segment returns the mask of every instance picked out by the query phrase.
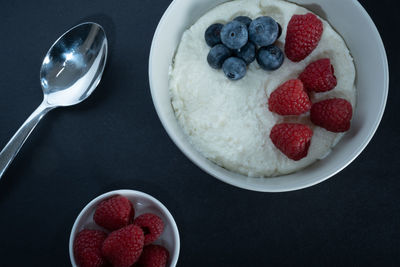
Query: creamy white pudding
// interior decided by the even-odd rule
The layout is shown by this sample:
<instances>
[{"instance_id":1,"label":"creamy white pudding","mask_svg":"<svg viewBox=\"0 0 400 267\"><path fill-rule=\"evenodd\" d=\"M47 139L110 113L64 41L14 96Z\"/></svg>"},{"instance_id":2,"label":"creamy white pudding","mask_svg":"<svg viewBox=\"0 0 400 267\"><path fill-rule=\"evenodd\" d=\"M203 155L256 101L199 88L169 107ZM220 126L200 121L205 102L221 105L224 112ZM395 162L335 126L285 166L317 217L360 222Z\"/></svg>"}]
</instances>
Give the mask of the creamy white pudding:
<instances>
[{"instance_id":1,"label":"creamy white pudding","mask_svg":"<svg viewBox=\"0 0 400 267\"><path fill-rule=\"evenodd\" d=\"M238 81L230 81L223 75L222 70L212 69L207 63L207 55L210 50L204 39L204 31L213 23L226 23L238 16L243 15L254 19L260 16L271 16L283 27L283 33L276 44L284 51L287 24L293 15L311 12L295 4L280 0L237 0L222 4L205 14L189 29L184 33L171 66L169 83L172 104L179 122L191 142L205 157L226 169L252 177L267 177L290 173L299 170L328 155L343 135L342 133L333 133L312 124L307 113L299 117L284 117L270 112L267 105L269 96L276 88L287 80L296 78L310 62L323 58L330 58L338 83L336 88L330 92L311 94L312 102L334 97L339 97L348 100L354 108L356 96L354 62L343 39L327 22L323 20L324 31L318 47L303 61L296 63L286 58L282 66L278 70L270 72L262 70L256 62L249 65L246 76ZM307 157L299 161L290 160L272 144L269 135L273 125L283 122L300 122L308 125L313 129L314 133Z\"/></svg>"}]
</instances>

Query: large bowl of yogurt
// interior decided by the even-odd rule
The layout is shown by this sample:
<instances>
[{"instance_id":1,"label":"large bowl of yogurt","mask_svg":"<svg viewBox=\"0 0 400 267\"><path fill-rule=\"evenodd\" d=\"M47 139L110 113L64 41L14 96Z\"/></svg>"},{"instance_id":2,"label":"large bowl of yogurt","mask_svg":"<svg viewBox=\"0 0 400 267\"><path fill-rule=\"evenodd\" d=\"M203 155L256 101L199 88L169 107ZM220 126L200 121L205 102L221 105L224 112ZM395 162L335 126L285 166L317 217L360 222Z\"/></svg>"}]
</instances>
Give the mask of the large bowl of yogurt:
<instances>
[{"instance_id":1,"label":"large bowl of yogurt","mask_svg":"<svg viewBox=\"0 0 400 267\"><path fill-rule=\"evenodd\" d=\"M330 178L348 165L361 153L373 136L380 122L385 108L388 91L388 64L382 41L373 22L361 5L355 0L320 1L304 0L288 2L280 0L238 0L234 1L212 0L174 0L160 21L153 40L149 62L149 77L153 101L161 121L168 134L185 155L201 168L213 176L229 184L246 189L265 192L278 192L295 190L311 186ZM253 18L265 15L271 16L281 24L284 30L279 42L284 42L286 26L292 15L311 12L319 15L324 24L324 32L319 45L311 55L302 62L295 64L286 59L280 70L264 75L256 64L250 65L246 77L238 82L227 81L223 75L209 68L206 61L207 48L202 37L205 29L213 22L226 22L239 15L245 15ZM288 159L273 148L266 135L274 123L279 123L282 119L264 110L268 95L280 84L298 74L312 61L325 56L331 58L338 80L337 89L314 97L313 101L336 97L346 98L353 105L354 111L351 130L345 134L334 134L314 126L314 137L307 157L297 162ZM298 117L295 122L307 122L307 118Z\"/></svg>"}]
</instances>

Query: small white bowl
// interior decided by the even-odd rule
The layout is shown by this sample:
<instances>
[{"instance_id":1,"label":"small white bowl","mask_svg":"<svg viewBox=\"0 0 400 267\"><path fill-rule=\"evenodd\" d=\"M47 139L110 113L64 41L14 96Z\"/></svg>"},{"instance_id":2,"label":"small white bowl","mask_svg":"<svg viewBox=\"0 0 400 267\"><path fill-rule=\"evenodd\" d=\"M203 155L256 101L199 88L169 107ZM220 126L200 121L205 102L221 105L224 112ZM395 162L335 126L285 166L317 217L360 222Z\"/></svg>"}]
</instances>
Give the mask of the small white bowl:
<instances>
[{"instance_id":1,"label":"small white bowl","mask_svg":"<svg viewBox=\"0 0 400 267\"><path fill-rule=\"evenodd\" d=\"M116 190L101 195L92 200L79 214L72 228L69 243L69 253L72 266L76 267L76 265L73 249L73 245L76 234L84 229L98 229L105 230L93 222L93 215L98 204L102 201L110 197L117 195L121 195L127 197L132 203L135 209L135 218L139 215L150 212L159 216L164 221L164 230L160 238L155 243L164 246L169 252L169 261L167 266L175 267L178 260L180 249L180 241L178 229L173 217L165 206L155 198L145 193L133 190Z\"/></svg>"},{"instance_id":2,"label":"small white bowl","mask_svg":"<svg viewBox=\"0 0 400 267\"><path fill-rule=\"evenodd\" d=\"M277 192L290 191L304 188L314 185L331 177L343 169L349 164L364 150L376 131L384 112L388 93L389 78L387 56L381 38L372 20L357 0L292 0L290 1L309 8L327 20L338 31L345 40L353 56L357 71L356 85L358 90L357 103L351 129L339 143L328 157L298 172L274 178L249 178L222 168L205 158L191 145L176 119L171 103L169 89L169 68L183 32L196 22L198 18L214 7L227 0L174 0L163 16L154 35L149 61L149 79L153 101L160 120L170 137L186 156L202 169L211 175L229 184L245 189L264 192Z\"/></svg>"}]
</instances>

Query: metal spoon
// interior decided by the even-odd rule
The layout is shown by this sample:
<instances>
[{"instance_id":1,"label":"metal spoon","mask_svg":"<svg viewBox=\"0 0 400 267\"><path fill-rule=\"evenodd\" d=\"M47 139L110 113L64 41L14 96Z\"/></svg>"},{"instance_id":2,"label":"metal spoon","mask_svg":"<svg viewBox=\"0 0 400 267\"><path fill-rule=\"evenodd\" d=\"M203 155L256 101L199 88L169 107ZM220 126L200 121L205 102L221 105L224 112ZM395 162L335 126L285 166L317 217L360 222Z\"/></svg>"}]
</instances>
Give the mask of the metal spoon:
<instances>
[{"instance_id":1,"label":"metal spoon","mask_svg":"<svg viewBox=\"0 0 400 267\"><path fill-rule=\"evenodd\" d=\"M82 23L72 28L62 35L51 47L47 53L43 61L40 72L40 80L44 96L43 101L40 105L25 122L15 134L0 153L0 179L30 134L45 114L56 107L76 105L86 99L92 93L99 83L103 73L106 62L108 49L108 44L105 32L101 26L95 23Z\"/></svg>"}]
</instances>

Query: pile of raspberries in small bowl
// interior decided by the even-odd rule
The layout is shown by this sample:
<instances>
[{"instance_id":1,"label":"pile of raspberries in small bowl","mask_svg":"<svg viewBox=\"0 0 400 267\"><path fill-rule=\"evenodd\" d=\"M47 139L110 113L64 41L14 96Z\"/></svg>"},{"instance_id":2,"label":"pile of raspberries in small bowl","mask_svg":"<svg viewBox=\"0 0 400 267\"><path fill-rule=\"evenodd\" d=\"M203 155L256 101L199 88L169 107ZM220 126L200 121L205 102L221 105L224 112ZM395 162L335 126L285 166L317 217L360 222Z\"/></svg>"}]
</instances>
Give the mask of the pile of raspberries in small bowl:
<instances>
[{"instance_id":1,"label":"pile of raspberries in small bowl","mask_svg":"<svg viewBox=\"0 0 400 267\"><path fill-rule=\"evenodd\" d=\"M132 266L137 267L157 267L174 266L167 264L171 263L170 252L163 244L166 243L162 236L165 228L165 223L153 206L145 210L139 200L134 199L132 202L127 196L119 194L114 194L93 205L91 205L96 199L90 203L81 213L76 221L71 234L70 245L71 260L74 265L81 267L128 267ZM88 213L84 212L91 207ZM172 228L176 227L175 221ZM168 231L171 232L170 226ZM172 250L171 253L176 254Z\"/></svg>"}]
</instances>

